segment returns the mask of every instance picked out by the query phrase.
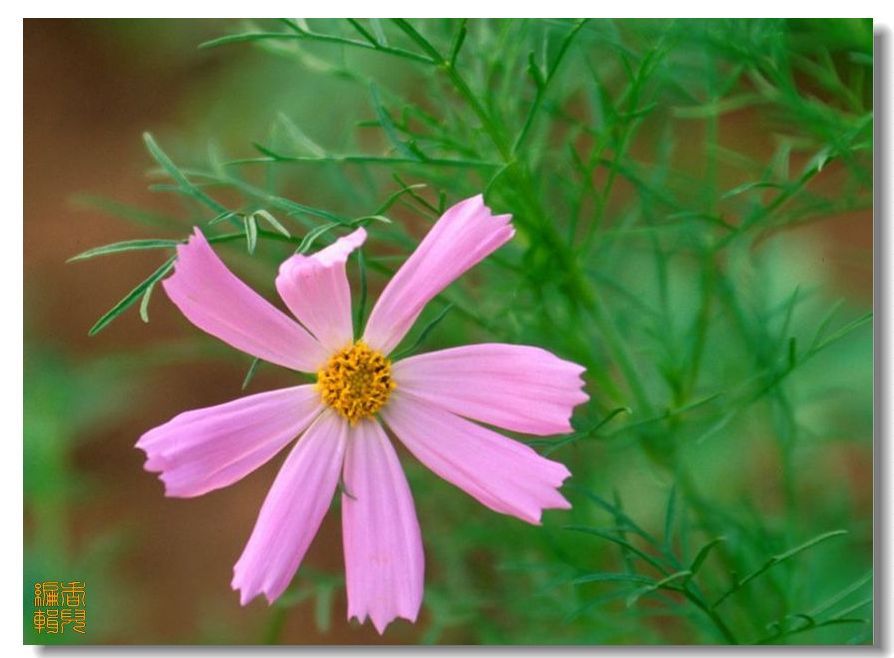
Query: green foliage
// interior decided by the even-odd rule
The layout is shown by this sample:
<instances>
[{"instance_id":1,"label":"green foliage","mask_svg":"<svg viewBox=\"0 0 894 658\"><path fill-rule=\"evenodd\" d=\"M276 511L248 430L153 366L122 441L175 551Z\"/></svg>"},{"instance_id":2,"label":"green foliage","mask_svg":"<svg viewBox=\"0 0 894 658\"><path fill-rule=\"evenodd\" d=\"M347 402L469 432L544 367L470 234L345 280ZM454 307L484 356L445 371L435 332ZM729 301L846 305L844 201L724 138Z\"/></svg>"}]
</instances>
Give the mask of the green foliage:
<instances>
[{"instance_id":1,"label":"green foliage","mask_svg":"<svg viewBox=\"0 0 894 658\"><path fill-rule=\"evenodd\" d=\"M170 250L198 224L211 241L263 260L270 278L280 254L261 248L271 242L305 253L363 224L372 236L357 259L356 318L367 316L367 283L383 283L415 246L421 231L449 205L482 190L494 211L512 213L518 237L432 303L402 350L410 351L484 340L534 344L585 365L590 402L576 412L573 435L529 442L572 470L571 511L546 513L542 528L494 516L407 461L431 565L418 637L425 642L543 643L871 642L871 510L848 504L857 494L817 458L838 439L859 452L872 449L872 348L870 294L841 299L831 272L817 266L819 245L802 229L829 217L870 210L872 202L872 23L858 20L791 21L781 20L313 20L286 19L248 24L245 30L203 43L202 48L258 48L273 56L262 61L298 74L309 95L260 89L270 124L266 139L239 133L243 151L226 157L216 146L205 161L188 148L172 159L148 133L144 142L157 165L155 189L182 198L186 212L174 221L104 201L101 207L166 236L111 244L81 253L73 261L143 249ZM275 641L286 610L313 596L321 629L339 584L304 568L273 614L267 641ZM91 328L95 334L141 298L144 320L150 292L174 262L170 257ZM617 489L612 502L598 495Z\"/></svg>"},{"instance_id":2,"label":"green foliage","mask_svg":"<svg viewBox=\"0 0 894 658\"><path fill-rule=\"evenodd\" d=\"M576 585L595 583L627 583L628 587L612 594L611 598L623 597L627 608L637 605L644 596L671 593L688 602L705 616L703 622L712 626L718 642L760 644L780 641L789 636L817 628L839 624L867 625L868 619L847 617L851 613L868 603L862 602L817 620L817 616L836 606L841 600L862 589L871 579L865 576L809 613L789 613L780 619L769 622L759 637L745 639L737 636L726 623L718 610L722 603L771 569L830 539L848 534L846 530L833 530L814 537L795 547L771 556L759 567L739 578L734 571L729 574L732 583L711 602L696 581L712 550L718 548L725 539L720 536L702 544L688 568L684 567L683 553L686 547L682 545L676 550L671 540L674 524L675 492L671 492L667 509L664 538L661 542L624 513L619 503L610 503L591 493L584 491L585 495L613 517L615 527L605 529L569 525L567 529L590 534L614 543L621 549L623 561L627 568L626 573L609 573L598 571L577 576L572 582ZM670 597L662 601L668 615L688 616L692 612ZM640 548L627 539L628 534L637 539L644 547ZM642 561L653 575L645 575L637 560ZM601 596L597 602L608 600ZM697 580L710 580L703 576ZM793 625L792 620L802 622Z\"/></svg>"}]
</instances>

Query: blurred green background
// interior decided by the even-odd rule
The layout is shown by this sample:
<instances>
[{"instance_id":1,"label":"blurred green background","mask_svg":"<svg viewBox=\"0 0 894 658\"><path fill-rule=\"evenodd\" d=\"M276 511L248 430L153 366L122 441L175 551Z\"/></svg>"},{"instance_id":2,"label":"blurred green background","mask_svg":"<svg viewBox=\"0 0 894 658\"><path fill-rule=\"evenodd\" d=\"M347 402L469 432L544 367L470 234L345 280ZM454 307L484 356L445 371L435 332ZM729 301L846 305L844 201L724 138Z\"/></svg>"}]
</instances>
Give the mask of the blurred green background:
<instances>
[{"instance_id":1,"label":"blurred green background","mask_svg":"<svg viewBox=\"0 0 894 658\"><path fill-rule=\"evenodd\" d=\"M23 629L25 642L196 643L868 643L872 640L872 25L870 20L429 20L409 21L25 20L25 552ZM272 212L295 238L275 241L265 224L253 255L240 237L218 248L225 261L271 301L276 266L317 226L374 215L365 254L371 299L444 206L483 190L493 209L514 214L518 237L428 306L407 346L450 304L450 310L426 337L422 350L493 340L539 345L585 365L590 403L577 410L574 435L531 443L570 467L570 512L548 512L540 528L493 514L401 454L415 497L427 554L426 594L419 623L396 622L381 639L371 627L346 623L339 516L332 510L290 589L276 605L240 607L229 578L282 456L235 485L193 500L168 499L133 445L142 433L182 411L238 398L250 359L198 332L156 289L140 319L140 297L92 338L89 327L171 254L165 250L131 251L71 264L65 260L95 245L148 237L183 239L195 223L218 235L244 231L240 214L205 228L219 212L196 199L198 189L232 213ZM31 629L33 586L37 580L85 580L88 593L87 636L37 636ZM146 129L191 183L178 191L139 138ZM262 364L247 389L254 392L292 384L293 374ZM246 36L200 49L199 43L240 33ZM313 248L345 233L336 223ZM354 262L349 270L356 295L360 274Z\"/></svg>"}]
</instances>

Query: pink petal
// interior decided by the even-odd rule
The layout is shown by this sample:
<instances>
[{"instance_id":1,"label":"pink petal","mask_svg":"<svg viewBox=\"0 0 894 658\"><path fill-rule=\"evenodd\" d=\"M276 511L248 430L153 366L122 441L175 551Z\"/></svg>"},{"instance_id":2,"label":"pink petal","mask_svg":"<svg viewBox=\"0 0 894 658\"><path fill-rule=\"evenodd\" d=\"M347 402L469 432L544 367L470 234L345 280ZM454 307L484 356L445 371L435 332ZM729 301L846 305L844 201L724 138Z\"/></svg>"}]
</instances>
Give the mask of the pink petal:
<instances>
[{"instance_id":1,"label":"pink petal","mask_svg":"<svg viewBox=\"0 0 894 658\"><path fill-rule=\"evenodd\" d=\"M374 420L363 420L352 429L345 460L344 473L345 492L342 496L342 514L348 606L348 618L355 617L362 623L368 615L381 635L389 623L399 616L415 622L422 601L424 578L424 557L420 531L410 490L394 449L378 422Z\"/></svg>"},{"instance_id":2,"label":"pink petal","mask_svg":"<svg viewBox=\"0 0 894 658\"><path fill-rule=\"evenodd\" d=\"M482 194L455 204L438 220L413 253L387 285L373 309L366 327L364 339L370 346L386 354L395 348L411 327L427 302L465 272L512 238L514 231L510 223L511 215L493 215L484 204Z\"/></svg>"},{"instance_id":3,"label":"pink petal","mask_svg":"<svg viewBox=\"0 0 894 658\"><path fill-rule=\"evenodd\" d=\"M341 238L331 245L310 256L296 254L284 262L280 267L276 282L278 292L290 310L316 337L324 347L331 351L336 351L353 342L353 328L351 310L351 295L346 270L346 260L350 253L363 244L366 238L365 230L360 228L347 236Z\"/></svg>"},{"instance_id":4,"label":"pink petal","mask_svg":"<svg viewBox=\"0 0 894 658\"><path fill-rule=\"evenodd\" d=\"M512 515L533 524L540 524L542 509L566 509L571 506L556 489L571 475L564 465L544 458L529 447L471 422L398 388L382 411L382 417L407 448L424 464L442 478L464 490L483 504L498 512Z\"/></svg>"},{"instance_id":5,"label":"pink petal","mask_svg":"<svg viewBox=\"0 0 894 658\"><path fill-rule=\"evenodd\" d=\"M190 321L201 329L238 349L261 359L297 370L313 372L325 361L327 354L319 343L297 323L257 294L229 270L214 252L198 227L185 245L178 246L174 274L161 283L172 301Z\"/></svg>"},{"instance_id":6,"label":"pink petal","mask_svg":"<svg viewBox=\"0 0 894 658\"><path fill-rule=\"evenodd\" d=\"M283 447L302 432L321 411L322 406L319 394L311 384L247 396L224 404L182 413L168 422L145 433L135 445L147 454L146 470L161 473L160 478L164 483L167 497L192 497L232 484L268 461Z\"/></svg>"},{"instance_id":7,"label":"pink petal","mask_svg":"<svg viewBox=\"0 0 894 658\"><path fill-rule=\"evenodd\" d=\"M327 410L322 413L293 448L277 476L264 502L252 534L234 569L232 588L240 591L240 603L244 605L263 592L269 604L277 599L289 584L297 570L330 505L341 472L349 424L334 412Z\"/></svg>"},{"instance_id":8,"label":"pink petal","mask_svg":"<svg viewBox=\"0 0 894 658\"><path fill-rule=\"evenodd\" d=\"M561 359L540 348L505 344L480 344L448 349L411 357L393 364L393 376L398 388L456 414L506 429L536 435L548 435L572 432L570 420L574 407L589 398L582 390L584 383L581 377L584 367Z\"/></svg>"}]
</instances>

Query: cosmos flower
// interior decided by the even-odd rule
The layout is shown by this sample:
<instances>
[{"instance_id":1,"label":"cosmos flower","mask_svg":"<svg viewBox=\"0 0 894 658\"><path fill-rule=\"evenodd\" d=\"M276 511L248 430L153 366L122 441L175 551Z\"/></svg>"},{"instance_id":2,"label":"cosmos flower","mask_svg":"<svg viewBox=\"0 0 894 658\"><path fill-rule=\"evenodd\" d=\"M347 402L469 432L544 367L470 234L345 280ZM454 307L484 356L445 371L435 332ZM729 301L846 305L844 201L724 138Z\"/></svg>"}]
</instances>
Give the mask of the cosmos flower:
<instances>
[{"instance_id":1,"label":"cosmos flower","mask_svg":"<svg viewBox=\"0 0 894 658\"><path fill-rule=\"evenodd\" d=\"M389 356L405 336L430 299L515 235L508 215L492 215L480 195L456 204L445 212L385 288L372 311L361 338L355 341L346 260L367 238L362 227L311 256L293 255L279 267L276 290L300 324L259 296L225 267L197 227L188 242L178 247L174 274L162 283L167 295L189 320L204 331L257 358L298 371L316 374L316 383L251 395L220 405L183 413L144 434L136 445L146 453L145 469L159 473L169 497L193 497L230 485L267 462L296 437L300 437L285 460L265 500L252 533L234 569L232 584L244 605L262 593L271 604L290 584L341 483L342 528L349 618L370 619L380 634L398 616L415 622L423 595L424 561L420 529L407 481L383 423L422 464L493 510L539 525L543 510L571 507L558 490L570 471L524 445L478 423L527 434L550 435L570 432L572 408L587 400L581 376L584 369L537 347L502 344L475 344L422 354L392 362Z\"/></svg>"}]
</instances>

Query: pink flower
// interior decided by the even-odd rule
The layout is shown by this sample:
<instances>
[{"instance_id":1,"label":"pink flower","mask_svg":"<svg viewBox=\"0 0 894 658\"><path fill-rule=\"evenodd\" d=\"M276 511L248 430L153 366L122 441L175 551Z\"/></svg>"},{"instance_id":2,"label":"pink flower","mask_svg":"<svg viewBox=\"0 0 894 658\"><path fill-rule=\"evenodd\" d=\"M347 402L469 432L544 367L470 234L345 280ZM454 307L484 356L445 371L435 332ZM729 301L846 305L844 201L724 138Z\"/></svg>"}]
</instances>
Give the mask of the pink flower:
<instances>
[{"instance_id":1,"label":"pink flower","mask_svg":"<svg viewBox=\"0 0 894 658\"><path fill-rule=\"evenodd\" d=\"M349 618L371 619L380 634L398 616L415 622L423 595L424 561L420 530L408 484L380 418L413 455L437 474L492 509L538 525L543 510L571 507L557 489L570 474L564 465L544 458L529 447L474 422L538 436L570 432L572 408L587 400L581 377L583 368L535 347L500 344L471 345L414 356L392 363L387 357L406 335L428 300L515 235L508 215L492 215L479 194L448 209L385 288L369 318L362 339L354 341L346 259L367 237L362 227L311 256L293 255L280 266L275 288L300 324L260 297L226 268L199 230L178 250L175 273L162 283L169 297L191 322L234 347L263 360L317 375L317 383L250 395L222 405L185 412L143 435L136 445L147 454L146 470L159 472L168 496L191 497L230 485L262 465L300 434L268 493L249 541L235 566L232 583L244 605L262 593L271 604L289 585L326 513L340 480L344 483L341 506Z\"/></svg>"}]
</instances>

